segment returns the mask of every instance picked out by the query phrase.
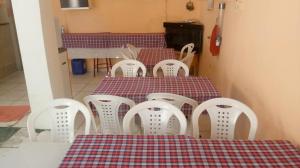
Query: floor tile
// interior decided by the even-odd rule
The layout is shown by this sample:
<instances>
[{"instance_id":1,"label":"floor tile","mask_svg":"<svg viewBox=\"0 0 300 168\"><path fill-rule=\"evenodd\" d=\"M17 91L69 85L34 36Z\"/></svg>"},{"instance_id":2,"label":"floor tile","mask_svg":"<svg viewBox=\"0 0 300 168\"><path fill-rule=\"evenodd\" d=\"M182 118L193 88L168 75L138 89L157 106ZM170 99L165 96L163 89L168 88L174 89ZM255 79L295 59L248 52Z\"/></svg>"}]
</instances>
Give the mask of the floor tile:
<instances>
[{"instance_id":1,"label":"floor tile","mask_svg":"<svg viewBox=\"0 0 300 168\"><path fill-rule=\"evenodd\" d=\"M71 79L71 83L74 84L88 84L89 83L89 79L75 78L76 79Z\"/></svg>"},{"instance_id":2,"label":"floor tile","mask_svg":"<svg viewBox=\"0 0 300 168\"><path fill-rule=\"evenodd\" d=\"M26 91L20 91L14 90L10 90L10 91L3 93L5 94L0 95L0 100L18 100L25 96L27 93Z\"/></svg>"},{"instance_id":3,"label":"floor tile","mask_svg":"<svg viewBox=\"0 0 300 168\"><path fill-rule=\"evenodd\" d=\"M18 121L13 125L12 126L12 127L27 128L27 119L29 114L25 115L22 119Z\"/></svg>"},{"instance_id":4,"label":"floor tile","mask_svg":"<svg viewBox=\"0 0 300 168\"><path fill-rule=\"evenodd\" d=\"M23 91L27 91L26 84L17 84L15 88L14 89L14 90Z\"/></svg>"},{"instance_id":5,"label":"floor tile","mask_svg":"<svg viewBox=\"0 0 300 168\"><path fill-rule=\"evenodd\" d=\"M10 152L15 151L18 149L16 148L0 148L0 158L5 156Z\"/></svg>"},{"instance_id":6,"label":"floor tile","mask_svg":"<svg viewBox=\"0 0 300 168\"><path fill-rule=\"evenodd\" d=\"M29 102L29 97L28 99L27 93L26 95L20 98L20 100L25 100Z\"/></svg>"},{"instance_id":7,"label":"floor tile","mask_svg":"<svg viewBox=\"0 0 300 168\"><path fill-rule=\"evenodd\" d=\"M82 90L83 91L87 91L91 92L95 90L98 85L96 82L96 84L94 83L89 83L91 84L87 84Z\"/></svg>"},{"instance_id":8,"label":"floor tile","mask_svg":"<svg viewBox=\"0 0 300 168\"><path fill-rule=\"evenodd\" d=\"M76 95L74 99L78 101L83 102L83 98L86 96L87 96L91 94L91 91L83 91L81 92L77 95Z\"/></svg>"},{"instance_id":9,"label":"floor tile","mask_svg":"<svg viewBox=\"0 0 300 168\"><path fill-rule=\"evenodd\" d=\"M89 84L92 84L99 85L99 83L105 78L98 78L90 80Z\"/></svg>"},{"instance_id":10,"label":"floor tile","mask_svg":"<svg viewBox=\"0 0 300 168\"><path fill-rule=\"evenodd\" d=\"M2 149L4 147L19 147L20 144L24 141L28 141L29 138L28 137L27 128L21 128L18 132L13 135L10 139L1 145Z\"/></svg>"},{"instance_id":11,"label":"floor tile","mask_svg":"<svg viewBox=\"0 0 300 168\"><path fill-rule=\"evenodd\" d=\"M16 124L18 121L12 121L8 122L0 122L0 127L10 127Z\"/></svg>"},{"instance_id":12,"label":"floor tile","mask_svg":"<svg viewBox=\"0 0 300 168\"><path fill-rule=\"evenodd\" d=\"M16 132L20 130L20 128L16 127L0 127L0 145L12 137Z\"/></svg>"},{"instance_id":13,"label":"floor tile","mask_svg":"<svg viewBox=\"0 0 300 168\"><path fill-rule=\"evenodd\" d=\"M11 100L1 100L0 98L0 105L6 106L11 105L15 102Z\"/></svg>"},{"instance_id":14,"label":"floor tile","mask_svg":"<svg viewBox=\"0 0 300 168\"><path fill-rule=\"evenodd\" d=\"M76 92L76 91L80 91L88 84L81 84L76 83L72 84L72 90Z\"/></svg>"},{"instance_id":15,"label":"floor tile","mask_svg":"<svg viewBox=\"0 0 300 168\"><path fill-rule=\"evenodd\" d=\"M72 95L74 99L80 92L81 91L72 91Z\"/></svg>"},{"instance_id":16,"label":"floor tile","mask_svg":"<svg viewBox=\"0 0 300 168\"><path fill-rule=\"evenodd\" d=\"M13 83L15 84L11 84L6 82L4 83L0 83L0 90L3 91L10 91L16 87L17 87L18 84Z\"/></svg>"},{"instance_id":17,"label":"floor tile","mask_svg":"<svg viewBox=\"0 0 300 168\"><path fill-rule=\"evenodd\" d=\"M29 100L25 100L27 99L23 100L21 97L21 99L14 101L13 101L11 105L29 105Z\"/></svg>"}]
</instances>

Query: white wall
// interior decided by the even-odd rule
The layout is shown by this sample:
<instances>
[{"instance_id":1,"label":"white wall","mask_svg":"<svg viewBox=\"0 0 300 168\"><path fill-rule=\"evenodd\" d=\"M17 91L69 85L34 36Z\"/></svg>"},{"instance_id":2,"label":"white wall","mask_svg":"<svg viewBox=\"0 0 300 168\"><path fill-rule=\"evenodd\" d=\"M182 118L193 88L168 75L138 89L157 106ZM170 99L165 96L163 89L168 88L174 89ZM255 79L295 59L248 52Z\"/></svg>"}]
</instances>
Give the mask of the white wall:
<instances>
[{"instance_id":1,"label":"white wall","mask_svg":"<svg viewBox=\"0 0 300 168\"><path fill-rule=\"evenodd\" d=\"M54 21L52 14L52 6L51 1L39 0L12 0L13 9L14 13L18 37L26 82L29 100L32 112L39 112L44 110L52 99L58 97L63 97L64 91L62 81L62 75L60 70L60 66L57 48L56 36L55 32ZM41 122L40 127L48 127L47 122ZM48 121L46 116L43 121Z\"/></svg>"}]
</instances>

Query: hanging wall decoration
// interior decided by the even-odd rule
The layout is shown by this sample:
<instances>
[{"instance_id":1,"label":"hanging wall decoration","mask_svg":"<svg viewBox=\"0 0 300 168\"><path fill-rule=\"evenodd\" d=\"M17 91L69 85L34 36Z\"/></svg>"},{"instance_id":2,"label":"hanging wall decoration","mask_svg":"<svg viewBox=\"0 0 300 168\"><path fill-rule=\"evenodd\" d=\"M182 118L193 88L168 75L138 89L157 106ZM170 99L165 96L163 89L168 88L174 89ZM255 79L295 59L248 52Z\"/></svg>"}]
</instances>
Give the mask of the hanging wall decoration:
<instances>
[{"instance_id":1,"label":"hanging wall decoration","mask_svg":"<svg viewBox=\"0 0 300 168\"><path fill-rule=\"evenodd\" d=\"M220 3L219 6L219 14L216 20L216 24L213 29L212 32L210 40L210 51L212 54L212 56L218 56L220 54L220 50L222 42L222 37L223 19L223 15L225 8L225 3Z\"/></svg>"},{"instance_id":2,"label":"hanging wall decoration","mask_svg":"<svg viewBox=\"0 0 300 168\"><path fill-rule=\"evenodd\" d=\"M186 3L186 9L190 11L193 11L195 7L194 8L194 3L190 0Z\"/></svg>"}]
</instances>

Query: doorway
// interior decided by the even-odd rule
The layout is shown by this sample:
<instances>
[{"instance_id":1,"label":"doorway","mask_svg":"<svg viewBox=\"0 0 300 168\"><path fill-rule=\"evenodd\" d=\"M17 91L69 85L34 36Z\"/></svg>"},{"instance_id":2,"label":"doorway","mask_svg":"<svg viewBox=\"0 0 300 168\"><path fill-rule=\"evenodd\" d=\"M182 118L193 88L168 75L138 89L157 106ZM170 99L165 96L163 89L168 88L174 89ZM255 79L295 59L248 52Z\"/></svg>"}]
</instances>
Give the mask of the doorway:
<instances>
[{"instance_id":1,"label":"doorway","mask_svg":"<svg viewBox=\"0 0 300 168\"><path fill-rule=\"evenodd\" d=\"M0 0L0 138L1 136L0 143L1 147L5 146L5 142L10 138L12 138L17 131L24 129L26 132L26 125L27 115L30 111L26 85L25 80L22 64L19 48L17 36L13 14L11 0Z\"/></svg>"}]
</instances>

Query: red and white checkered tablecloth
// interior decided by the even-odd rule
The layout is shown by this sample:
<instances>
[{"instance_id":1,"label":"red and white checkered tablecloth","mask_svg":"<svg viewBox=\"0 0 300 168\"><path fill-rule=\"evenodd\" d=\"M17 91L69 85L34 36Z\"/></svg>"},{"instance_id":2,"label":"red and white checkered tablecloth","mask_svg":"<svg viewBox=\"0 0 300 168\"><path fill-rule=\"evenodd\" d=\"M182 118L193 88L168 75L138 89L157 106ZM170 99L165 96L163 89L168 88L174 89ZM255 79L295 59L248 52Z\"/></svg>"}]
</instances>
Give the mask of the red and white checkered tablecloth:
<instances>
[{"instance_id":1,"label":"red and white checkered tablecloth","mask_svg":"<svg viewBox=\"0 0 300 168\"><path fill-rule=\"evenodd\" d=\"M62 36L63 46L66 48L119 48L126 45L128 43L132 44L139 48L162 48L166 47L166 42L164 37L164 33L113 33L106 32L102 33L64 33Z\"/></svg>"},{"instance_id":2,"label":"red and white checkered tablecloth","mask_svg":"<svg viewBox=\"0 0 300 168\"><path fill-rule=\"evenodd\" d=\"M199 102L199 103L213 98L220 97L220 94L209 80L208 78L204 77L165 77L161 78L151 77L136 77L132 78L128 77L106 77L95 90L92 94L104 94L113 95L130 98L131 99L138 103L145 101L148 94L153 93L161 92L177 94L191 98ZM188 106L184 106L183 111L187 116L191 116L192 109ZM120 111L120 113L124 113L126 111Z\"/></svg>"},{"instance_id":3,"label":"red and white checkered tablecloth","mask_svg":"<svg viewBox=\"0 0 300 168\"><path fill-rule=\"evenodd\" d=\"M140 53L139 51L138 60L140 61L148 68L146 69L151 69L159 62L163 60L170 59L176 59L176 55L174 49L166 48L144 48L146 49L141 49Z\"/></svg>"},{"instance_id":4,"label":"red and white checkered tablecloth","mask_svg":"<svg viewBox=\"0 0 300 168\"><path fill-rule=\"evenodd\" d=\"M166 34L162 33L111 33L109 37L110 47L112 48L116 48L125 45L129 43L139 48L162 48L166 47L166 43L164 35Z\"/></svg>"},{"instance_id":5,"label":"red and white checkered tablecloth","mask_svg":"<svg viewBox=\"0 0 300 168\"><path fill-rule=\"evenodd\" d=\"M188 167L230 167L234 168L239 167L280 168L300 168L300 151L295 148L289 141L281 140L258 140L254 141L232 140L198 140L191 137L180 135L143 136L141 135L80 135L75 140L64 158L63 162L60 164L60 168L99 167Z\"/></svg>"},{"instance_id":6,"label":"red and white checkered tablecloth","mask_svg":"<svg viewBox=\"0 0 300 168\"><path fill-rule=\"evenodd\" d=\"M63 46L66 48L109 48L109 39L110 33L106 32L108 33L66 33L62 34L62 38Z\"/></svg>"}]
</instances>

